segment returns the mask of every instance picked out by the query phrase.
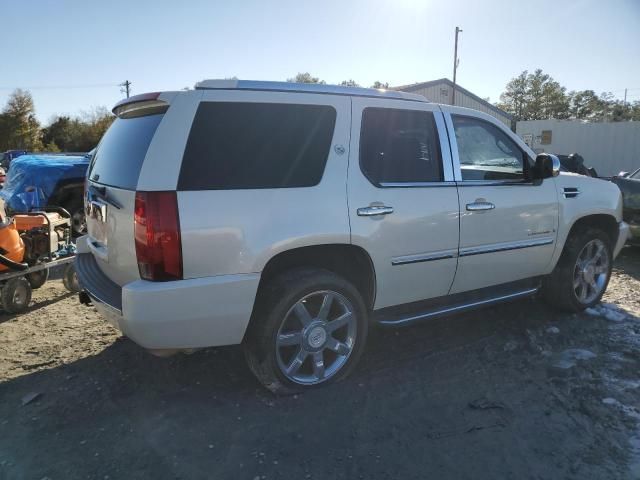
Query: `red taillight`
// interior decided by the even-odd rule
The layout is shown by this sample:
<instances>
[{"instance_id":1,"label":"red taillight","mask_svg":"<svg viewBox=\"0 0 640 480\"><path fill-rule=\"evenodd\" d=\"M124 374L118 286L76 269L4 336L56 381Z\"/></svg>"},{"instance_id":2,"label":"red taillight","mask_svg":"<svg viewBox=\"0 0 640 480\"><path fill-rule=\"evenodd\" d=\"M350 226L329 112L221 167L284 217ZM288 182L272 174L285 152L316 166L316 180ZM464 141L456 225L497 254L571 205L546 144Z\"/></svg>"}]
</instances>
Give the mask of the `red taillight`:
<instances>
[{"instance_id":1,"label":"red taillight","mask_svg":"<svg viewBox=\"0 0 640 480\"><path fill-rule=\"evenodd\" d=\"M135 246L139 272L142 279L154 281L166 281L182 279L182 268L181 239L176 191L168 192L137 192L135 200L134 225Z\"/></svg>"}]
</instances>

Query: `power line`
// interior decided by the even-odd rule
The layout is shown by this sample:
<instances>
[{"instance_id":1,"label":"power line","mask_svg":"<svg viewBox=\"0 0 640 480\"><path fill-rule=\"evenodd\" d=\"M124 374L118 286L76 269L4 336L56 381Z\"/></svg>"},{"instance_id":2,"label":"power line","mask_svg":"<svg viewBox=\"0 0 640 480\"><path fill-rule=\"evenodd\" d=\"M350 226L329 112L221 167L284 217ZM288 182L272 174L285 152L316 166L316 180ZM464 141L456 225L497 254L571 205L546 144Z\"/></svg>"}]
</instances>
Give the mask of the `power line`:
<instances>
[{"instance_id":1,"label":"power line","mask_svg":"<svg viewBox=\"0 0 640 480\"><path fill-rule=\"evenodd\" d=\"M103 88L119 86L119 84L115 83L94 84L76 85L49 85L27 86L0 86L0 90L11 90L20 89L29 90L62 89L73 89L96 88Z\"/></svg>"}]
</instances>

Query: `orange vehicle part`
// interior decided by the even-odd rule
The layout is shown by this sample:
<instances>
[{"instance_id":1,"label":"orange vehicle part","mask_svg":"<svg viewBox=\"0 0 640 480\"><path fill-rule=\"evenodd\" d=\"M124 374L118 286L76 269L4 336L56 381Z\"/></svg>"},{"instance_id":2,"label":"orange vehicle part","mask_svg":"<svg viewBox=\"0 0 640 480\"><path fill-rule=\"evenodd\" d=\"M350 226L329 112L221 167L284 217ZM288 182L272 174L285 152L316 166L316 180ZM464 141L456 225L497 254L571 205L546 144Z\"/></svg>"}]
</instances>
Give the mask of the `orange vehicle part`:
<instances>
[{"instance_id":1,"label":"orange vehicle part","mask_svg":"<svg viewBox=\"0 0 640 480\"><path fill-rule=\"evenodd\" d=\"M47 218L43 215L20 215L18 214L13 217L17 230L22 231L27 231L33 228L48 226Z\"/></svg>"},{"instance_id":2,"label":"orange vehicle part","mask_svg":"<svg viewBox=\"0 0 640 480\"><path fill-rule=\"evenodd\" d=\"M1 247L0 253L5 252L3 255L7 258L15 262L19 263L23 261L25 251L24 244L17 229L15 221L11 220L8 224L0 225L0 249ZM0 272L9 270L9 268L1 264L0 265Z\"/></svg>"}]
</instances>

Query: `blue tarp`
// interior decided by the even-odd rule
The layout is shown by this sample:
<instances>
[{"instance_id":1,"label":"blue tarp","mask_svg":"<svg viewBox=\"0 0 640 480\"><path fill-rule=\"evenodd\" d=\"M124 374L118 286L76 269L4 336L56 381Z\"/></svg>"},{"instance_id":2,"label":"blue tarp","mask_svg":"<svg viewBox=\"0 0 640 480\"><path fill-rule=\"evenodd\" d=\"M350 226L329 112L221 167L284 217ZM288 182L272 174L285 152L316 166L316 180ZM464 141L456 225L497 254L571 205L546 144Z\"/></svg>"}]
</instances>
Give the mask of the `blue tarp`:
<instances>
[{"instance_id":1,"label":"blue tarp","mask_svg":"<svg viewBox=\"0 0 640 480\"><path fill-rule=\"evenodd\" d=\"M88 156L40 155L23 155L15 159L11 163L4 188L0 191L0 195L10 210L17 212L26 212L31 209L45 207L59 181L67 179L80 179L85 177L90 160Z\"/></svg>"}]
</instances>

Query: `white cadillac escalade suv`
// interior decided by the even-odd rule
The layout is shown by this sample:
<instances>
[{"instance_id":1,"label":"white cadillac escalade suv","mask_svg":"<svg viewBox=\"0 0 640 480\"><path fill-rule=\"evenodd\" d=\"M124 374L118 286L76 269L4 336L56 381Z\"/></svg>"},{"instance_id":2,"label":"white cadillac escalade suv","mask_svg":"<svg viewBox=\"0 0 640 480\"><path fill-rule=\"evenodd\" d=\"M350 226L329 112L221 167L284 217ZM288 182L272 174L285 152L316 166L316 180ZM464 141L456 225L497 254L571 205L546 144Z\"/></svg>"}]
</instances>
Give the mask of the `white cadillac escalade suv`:
<instances>
[{"instance_id":1,"label":"white cadillac escalade suv","mask_svg":"<svg viewBox=\"0 0 640 480\"><path fill-rule=\"evenodd\" d=\"M314 387L346 376L362 353L371 322L395 327L450 313L540 293L549 303L568 311L580 311L599 301L607 286L613 262L628 236L618 187L610 182L560 172L557 158L544 154L536 156L515 134L491 116L472 110L430 103L416 95L356 88L233 80L200 82L195 90L140 95L122 101L113 108L117 118L97 148L88 172L86 207L89 233L78 241L77 273L84 288L80 301L89 302L130 339L157 354L213 346L243 343L250 367L262 383L274 392L285 393Z\"/></svg>"}]
</instances>

